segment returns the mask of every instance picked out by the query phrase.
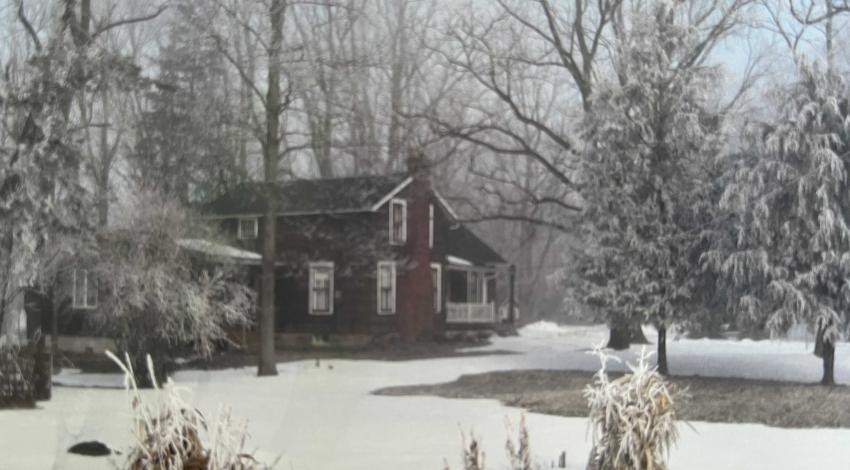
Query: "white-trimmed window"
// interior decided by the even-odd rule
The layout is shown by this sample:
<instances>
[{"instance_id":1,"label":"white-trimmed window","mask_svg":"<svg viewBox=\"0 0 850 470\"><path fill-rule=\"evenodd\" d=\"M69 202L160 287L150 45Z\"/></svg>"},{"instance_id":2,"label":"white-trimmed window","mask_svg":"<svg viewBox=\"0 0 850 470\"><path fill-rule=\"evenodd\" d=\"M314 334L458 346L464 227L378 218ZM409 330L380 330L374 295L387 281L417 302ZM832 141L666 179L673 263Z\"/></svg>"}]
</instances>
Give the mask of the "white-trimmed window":
<instances>
[{"instance_id":1,"label":"white-trimmed window","mask_svg":"<svg viewBox=\"0 0 850 470\"><path fill-rule=\"evenodd\" d=\"M378 262L377 269L377 310L379 315L389 315L396 313L396 266L395 262L389 261Z\"/></svg>"},{"instance_id":2,"label":"white-trimmed window","mask_svg":"<svg viewBox=\"0 0 850 470\"><path fill-rule=\"evenodd\" d=\"M405 200L401 199L391 199L389 207L389 239L391 244L398 245L404 244L407 239L407 204Z\"/></svg>"},{"instance_id":3,"label":"white-trimmed window","mask_svg":"<svg viewBox=\"0 0 850 470\"><path fill-rule=\"evenodd\" d=\"M429 248L433 248L434 244L434 205L430 203L429 208Z\"/></svg>"},{"instance_id":4,"label":"white-trimmed window","mask_svg":"<svg viewBox=\"0 0 850 470\"><path fill-rule=\"evenodd\" d=\"M240 240L252 240L258 237L258 217L242 217L238 219L237 232L237 238Z\"/></svg>"},{"instance_id":5,"label":"white-trimmed window","mask_svg":"<svg viewBox=\"0 0 850 470\"><path fill-rule=\"evenodd\" d=\"M334 264L331 262L315 262L309 264L309 313L313 315L329 315L333 314L334 293Z\"/></svg>"},{"instance_id":6,"label":"white-trimmed window","mask_svg":"<svg viewBox=\"0 0 850 470\"><path fill-rule=\"evenodd\" d=\"M433 290L433 298L432 302L435 313L440 313L442 309L442 269L440 263L433 263L430 265L431 271Z\"/></svg>"},{"instance_id":7,"label":"white-trimmed window","mask_svg":"<svg viewBox=\"0 0 850 470\"><path fill-rule=\"evenodd\" d=\"M72 304L74 309L93 309L97 307L98 298L97 287L97 282L92 272L87 270L79 269L75 269L72 274L73 282Z\"/></svg>"}]
</instances>

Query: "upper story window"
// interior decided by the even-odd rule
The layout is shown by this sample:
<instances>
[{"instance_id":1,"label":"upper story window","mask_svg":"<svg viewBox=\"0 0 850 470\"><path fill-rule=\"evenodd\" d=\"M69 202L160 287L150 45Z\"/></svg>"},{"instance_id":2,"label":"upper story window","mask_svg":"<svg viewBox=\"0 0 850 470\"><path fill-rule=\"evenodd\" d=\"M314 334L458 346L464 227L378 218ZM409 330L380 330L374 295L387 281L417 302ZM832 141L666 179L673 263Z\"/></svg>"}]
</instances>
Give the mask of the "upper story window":
<instances>
[{"instance_id":1,"label":"upper story window","mask_svg":"<svg viewBox=\"0 0 850 470\"><path fill-rule=\"evenodd\" d=\"M334 265L330 262L316 262L309 265L310 270L309 275L309 313L315 315L330 315L333 313L334 279Z\"/></svg>"},{"instance_id":2,"label":"upper story window","mask_svg":"<svg viewBox=\"0 0 850 470\"><path fill-rule=\"evenodd\" d=\"M390 201L389 212L389 239L391 244L398 245L404 244L407 239L407 205L405 200L399 199L394 199Z\"/></svg>"},{"instance_id":3,"label":"upper story window","mask_svg":"<svg viewBox=\"0 0 850 470\"><path fill-rule=\"evenodd\" d=\"M379 262L377 268L377 298L378 314L385 315L394 314L396 305L396 267L394 262L389 261L387 262Z\"/></svg>"},{"instance_id":4,"label":"upper story window","mask_svg":"<svg viewBox=\"0 0 850 470\"><path fill-rule=\"evenodd\" d=\"M238 240L252 240L258 237L258 217L244 217L238 219L237 236Z\"/></svg>"},{"instance_id":5,"label":"upper story window","mask_svg":"<svg viewBox=\"0 0 850 470\"><path fill-rule=\"evenodd\" d=\"M429 248L433 248L434 244L434 205L430 203L429 208Z\"/></svg>"},{"instance_id":6,"label":"upper story window","mask_svg":"<svg viewBox=\"0 0 850 470\"><path fill-rule=\"evenodd\" d=\"M98 298L97 287L97 283L93 273L87 270L75 269L72 276L73 282L72 304L74 309L93 309L97 307Z\"/></svg>"}]
</instances>

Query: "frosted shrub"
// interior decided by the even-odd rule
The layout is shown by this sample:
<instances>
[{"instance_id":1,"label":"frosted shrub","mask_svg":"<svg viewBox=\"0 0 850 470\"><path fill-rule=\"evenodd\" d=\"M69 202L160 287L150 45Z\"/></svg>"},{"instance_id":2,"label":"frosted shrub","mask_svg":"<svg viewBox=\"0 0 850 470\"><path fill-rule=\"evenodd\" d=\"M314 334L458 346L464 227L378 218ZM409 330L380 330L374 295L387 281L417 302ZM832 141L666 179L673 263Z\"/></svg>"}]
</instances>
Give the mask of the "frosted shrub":
<instances>
[{"instance_id":1,"label":"frosted shrub","mask_svg":"<svg viewBox=\"0 0 850 470\"><path fill-rule=\"evenodd\" d=\"M678 438L674 404L680 393L672 390L669 384L649 363L650 354L643 348L637 365L629 365L631 373L613 381L609 380L606 369L607 360L613 359L598 349L594 352L599 356L602 364L593 381L583 392L590 406L589 423L592 431L593 447L588 466L588 470L667 470L666 460L670 450L675 444Z\"/></svg>"},{"instance_id":2,"label":"frosted shrub","mask_svg":"<svg viewBox=\"0 0 850 470\"><path fill-rule=\"evenodd\" d=\"M204 231L185 209L179 205L150 194L141 194L127 214L128 224L134 230L116 229L101 233L94 265L89 269L97 277L99 307L89 312L88 319L106 335L114 338L119 349L130 354L136 372L141 372L135 379L138 385L145 388L150 386L145 361L146 354L154 355L156 370L154 376L161 383L176 355L191 351L207 358L211 355L216 344L229 342L228 329L251 324L255 293L241 281L238 266L225 263L211 267L181 246L180 241L198 236L207 239Z\"/></svg>"},{"instance_id":3,"label":"frosted shrub","mask_svg":"<svg viewBox=\"0 0 850 470\"><path fill-rule=\"evenodd\" d=\"M155 379L153 361L147 356L147 366L153 386L152 396L143 397L136 383L132 362L128 355L123 362L111 353L106 353L125 373L125 385L129 393L135 443L128 453L126 467L131 470L253 470L263 468L251 455L243 450L247 434L244 423L238 425L232 421L229 408L222 407L216 420L210 422L184 398L189 393L188 389L175 386L169 379L161 388Z\"/></svg>"}]
</instances>

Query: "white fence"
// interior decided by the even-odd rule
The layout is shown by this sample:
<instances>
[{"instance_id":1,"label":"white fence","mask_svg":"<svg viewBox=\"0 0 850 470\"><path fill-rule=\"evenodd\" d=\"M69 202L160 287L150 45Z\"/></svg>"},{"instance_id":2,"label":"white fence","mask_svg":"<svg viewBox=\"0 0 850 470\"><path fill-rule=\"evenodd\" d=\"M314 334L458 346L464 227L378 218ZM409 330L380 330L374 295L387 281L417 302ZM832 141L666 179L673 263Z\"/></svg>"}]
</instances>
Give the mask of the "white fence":
<instances>
[{"instance_id":1,"label":"white fence","mask_svg":"<svg viewBox=\"0 0 850 470\"><path fill-rule=\"evenodd\" d=\"M495 323L496 319L494 304L453 303L449 302L447 306L447 323Z\"/></svg>"}]
</instances>

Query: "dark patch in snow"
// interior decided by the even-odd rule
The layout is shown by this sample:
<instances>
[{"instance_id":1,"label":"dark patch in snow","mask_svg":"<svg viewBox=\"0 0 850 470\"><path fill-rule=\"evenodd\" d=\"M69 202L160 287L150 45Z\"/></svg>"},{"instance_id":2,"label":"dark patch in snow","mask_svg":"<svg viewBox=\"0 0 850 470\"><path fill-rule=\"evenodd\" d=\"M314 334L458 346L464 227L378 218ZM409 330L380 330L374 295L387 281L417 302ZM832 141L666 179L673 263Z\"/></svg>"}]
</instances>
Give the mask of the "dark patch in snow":
<instances>
[{"instance_id":1,"label":"dark patch in snow","mask_svg":"<svg viewBox=\"0 0 850 470\"><path fill-rule=\"evenodd\" d=\"M107 456L112 454L112 450L107 446L101 442L97 441L87 441L85 442L78 443L68 448L68 453L96 457Z\"/></svg>"}]
</instances>

